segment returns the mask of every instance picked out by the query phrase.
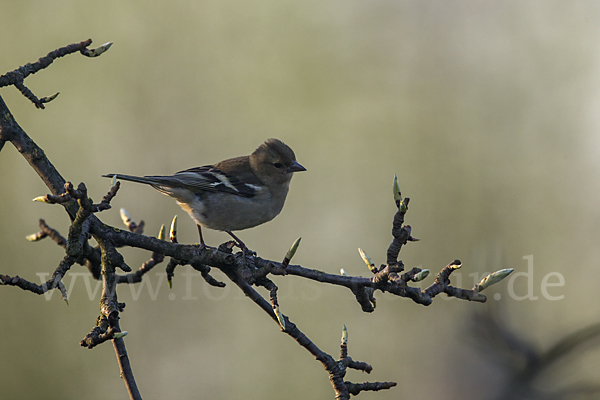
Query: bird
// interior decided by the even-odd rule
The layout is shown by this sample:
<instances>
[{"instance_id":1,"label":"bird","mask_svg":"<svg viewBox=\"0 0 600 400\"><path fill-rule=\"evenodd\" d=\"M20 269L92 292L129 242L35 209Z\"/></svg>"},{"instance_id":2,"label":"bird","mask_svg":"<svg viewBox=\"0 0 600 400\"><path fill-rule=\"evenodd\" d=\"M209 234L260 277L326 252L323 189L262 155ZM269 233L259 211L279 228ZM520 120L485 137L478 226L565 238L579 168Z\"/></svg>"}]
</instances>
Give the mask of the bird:
<instances>
[{"instance_id":1,"label":"bird","mask_svg":"<svg viewBox=\"0 0 600 400\"><path fill-rule=\"evenodd\" d=\"M197 223L201 248L206 247L202 233L202 227L225 232L231 236L242 251L246 253L248 247L232 232L254 227L270 221L281 212L288 193L290 182L294 173L307 170L297 160L292 149L280 140L272 138L265 141L249 155L226 159L215 164L187 169L168 176L136 176L121 174L107 174L101 176L150 185L165 195L175 199L177 203Z\"/></svg>"}]
</instances>

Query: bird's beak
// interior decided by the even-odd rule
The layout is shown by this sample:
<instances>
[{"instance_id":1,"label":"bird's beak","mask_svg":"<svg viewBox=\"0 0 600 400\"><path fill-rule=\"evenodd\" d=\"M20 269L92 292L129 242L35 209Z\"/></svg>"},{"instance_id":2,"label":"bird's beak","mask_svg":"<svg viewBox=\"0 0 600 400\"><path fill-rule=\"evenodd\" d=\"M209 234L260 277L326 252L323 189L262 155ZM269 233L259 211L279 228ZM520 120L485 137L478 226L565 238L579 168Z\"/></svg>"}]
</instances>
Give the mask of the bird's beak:
<instances>
[{"instance_id":1,"label":"bird's beak","mask_svg":"<svg viewBox=\"0 0 600 400\"><path fill-rule=\"evenodd\" d=\"M297 172L306 171L306 168L305 168L300 164L296 161L294 161L289 168L289 171L292 172Z\"/></svg>"}]
</instances>

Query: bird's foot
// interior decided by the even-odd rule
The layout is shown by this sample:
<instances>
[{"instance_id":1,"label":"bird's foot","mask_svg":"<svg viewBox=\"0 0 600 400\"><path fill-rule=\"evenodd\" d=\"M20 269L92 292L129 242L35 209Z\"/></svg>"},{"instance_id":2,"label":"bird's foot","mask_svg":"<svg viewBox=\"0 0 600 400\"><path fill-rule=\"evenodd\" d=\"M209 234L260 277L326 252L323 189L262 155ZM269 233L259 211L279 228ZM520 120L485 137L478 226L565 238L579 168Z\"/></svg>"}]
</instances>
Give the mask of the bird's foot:
<instances>
[{"instance_id":1,"label":"bird's foot","mask_svg":"<svg viewBox=\"0 0 600 400\"><path fill-rule=\"evenodd\" d=\"M258 254L257 253L249 249L244 243L240 241L236 241L235 244L241 250L244 257L251 256L249 257L255 256Z\"/></svg>"},{"instance_id":2,"label":"bird's foot","mask_svg":"<svg viewBox=\"0 0 600 400\"><path fill-rule=\"evenodd\" d=\"M240 248L244 257L251 256L256 256L256 252L255 252L251 250L235 235L230 231L225 231L234 239L236 247Z\"/></svg>"}]
</instances>

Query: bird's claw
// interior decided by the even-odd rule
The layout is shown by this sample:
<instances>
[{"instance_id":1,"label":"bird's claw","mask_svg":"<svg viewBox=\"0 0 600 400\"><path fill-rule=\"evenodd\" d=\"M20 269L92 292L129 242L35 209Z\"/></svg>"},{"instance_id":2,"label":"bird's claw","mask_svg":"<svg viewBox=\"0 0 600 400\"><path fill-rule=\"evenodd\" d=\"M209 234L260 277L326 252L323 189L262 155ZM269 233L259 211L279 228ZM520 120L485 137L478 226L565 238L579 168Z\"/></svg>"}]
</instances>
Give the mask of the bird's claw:
<instances>
[{"instance_id":1,"label":"bird's claw","mask_svg":"<svg viewBox=\"0 0 600 400\"><path fill-rule=\"evenodd\" d=\"M244 257L252 257L257 255L257 253L249 249L244 243L240 241L238 244L236 241L235 245L239 248L240 248Z\"/></svg>"}]
</instances>

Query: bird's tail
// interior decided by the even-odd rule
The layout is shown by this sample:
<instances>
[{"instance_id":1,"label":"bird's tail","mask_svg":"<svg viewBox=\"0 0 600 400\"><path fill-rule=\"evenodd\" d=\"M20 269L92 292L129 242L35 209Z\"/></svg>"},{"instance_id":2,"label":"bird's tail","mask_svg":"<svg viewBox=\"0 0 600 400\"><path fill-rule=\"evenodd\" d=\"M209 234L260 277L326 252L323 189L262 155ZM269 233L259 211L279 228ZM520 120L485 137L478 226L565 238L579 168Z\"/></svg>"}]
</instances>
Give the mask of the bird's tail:
<instances>
[{"instance_id":1,"label":"bird's tail","mask_svg":"<svg viewBox=\"0 0 600 400\"><path fill-rule=\"evenodd\" d=\"M156 186L164 185L169 183L169 177L153 176L146 176L142 177L120 174L107 174L101 176L111 178L116 175L116 179L129 181Z\"/></svg>"}]
</instances>

